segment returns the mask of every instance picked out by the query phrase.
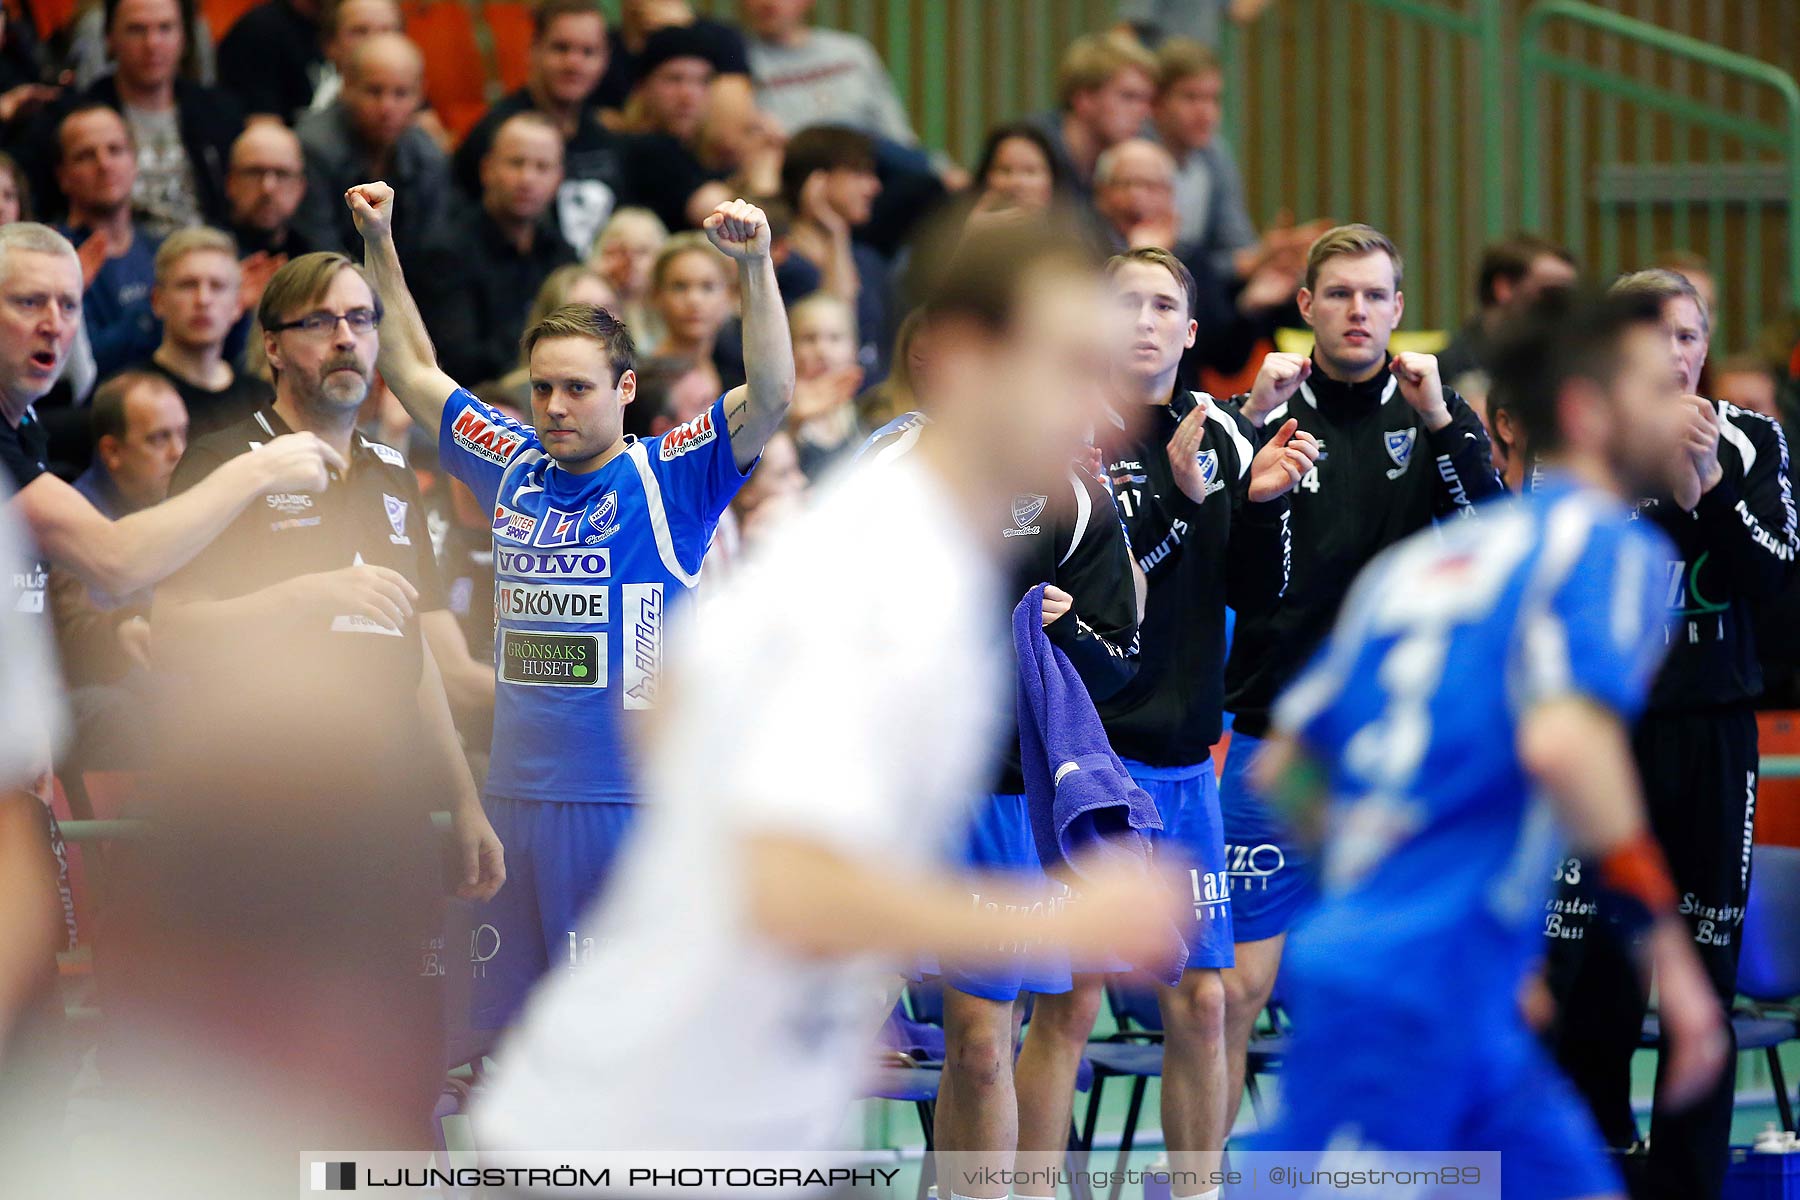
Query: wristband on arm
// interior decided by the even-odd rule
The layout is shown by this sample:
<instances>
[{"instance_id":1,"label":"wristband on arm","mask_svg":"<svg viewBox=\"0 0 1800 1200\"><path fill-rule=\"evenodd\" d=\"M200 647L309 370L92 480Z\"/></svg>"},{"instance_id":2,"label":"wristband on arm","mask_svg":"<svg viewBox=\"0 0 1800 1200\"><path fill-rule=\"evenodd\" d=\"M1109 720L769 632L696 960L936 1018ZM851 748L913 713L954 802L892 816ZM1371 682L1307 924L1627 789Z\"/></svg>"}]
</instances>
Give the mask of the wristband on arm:
<instances>
[{"instance_id":1,"label":"wristband on arm","mask_svg":"<svg viewBox=\"0 0 1800 1200\"><path fill-rule=\"evenodd\" d=\"M1599 887L1605 898L1604 912L1626 938L1632 939L1649 928L1657 918L1674 913L1676 901L1675 889L1663 854L1659 846L1647 831L1640 832L1606 853L1600 862Z\"/></svg>"}]
</instances>

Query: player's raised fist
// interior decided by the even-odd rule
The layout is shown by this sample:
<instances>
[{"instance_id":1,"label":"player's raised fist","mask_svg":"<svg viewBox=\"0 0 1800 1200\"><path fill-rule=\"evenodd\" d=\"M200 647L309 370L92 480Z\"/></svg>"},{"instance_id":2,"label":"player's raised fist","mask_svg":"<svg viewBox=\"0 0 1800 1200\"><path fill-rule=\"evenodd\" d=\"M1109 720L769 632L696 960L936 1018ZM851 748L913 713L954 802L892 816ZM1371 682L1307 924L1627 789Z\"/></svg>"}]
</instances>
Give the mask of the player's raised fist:
<instances>
[{"instance_id":1,"label":"player's raised fist","mask_svg":"<svg viewBox=\"0 0 1800 1200\"><path fill-rule=\"evenodd\" d=\"M714 246L730 257L739 260L766 258L770 254L771 234L768 218L759 207L744 200L723 201L703 222L705 233Z\"/></svg>"},{"instance_id":2,"label":"player's raised fist","mask_svg":"<svg viewBox=\"0 0 1800 1200\"><path fill-rule=\"evenodd\" d=\"M1451 421L1440 378L1438 361L1435 355L1418 352L1404 352L1394 356L1389 368L1397 379L1400 393L1406 403L1424 418L1428 429L1435 431L1448 425Z\"/></svg>"},{"instance_id":3,"label":"player's raised fist","mask_svg":"<svg viewBox=\"0 0 1800 1200\"><path fill-rule=\"evenodd\" d=\"M391 235L391 224L395 194L393 188L384 182L377 181L354 186L346 191L345 198L359 232L366 241L373 241Z\"/></svg>"},{"instance_id":4,"label":"player's raised fist","mask_svg":"<svg viewBox=\"0 0 1800 1200\"><path fill-rule=\"evenodd\" d=\"M1312 364L1309 356L1271 351L1265 358L1252 387L1249 399L1243 408L1243 415L1255 425L1260 427L1272 411L1291 398L1311 372Z\"/></svg>"}]
</instances>

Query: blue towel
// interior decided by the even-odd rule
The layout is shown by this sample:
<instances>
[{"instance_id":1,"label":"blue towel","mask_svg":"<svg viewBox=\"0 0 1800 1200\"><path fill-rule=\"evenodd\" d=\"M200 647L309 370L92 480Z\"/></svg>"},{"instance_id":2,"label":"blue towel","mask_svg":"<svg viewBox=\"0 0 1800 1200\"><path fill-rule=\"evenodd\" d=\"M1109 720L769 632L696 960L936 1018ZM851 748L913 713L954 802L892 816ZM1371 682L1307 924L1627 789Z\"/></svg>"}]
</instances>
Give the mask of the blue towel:
<instances>
[{"instance_id":1,"label":"blue towel","mask_svg":"<svg viewBox=\"0 0 1800 1200\"><path fill-rule=\"evenodd\" d=\"M1164 828L1151 796L1135 784L1112 749L1085 685L1065 654L1051 643L1042 625L1043 584L1028 591L1013 613L1014 642L1018 660L1017 701L1022 773L1035 845L1046 872L1067 880L1079 879L1078 858L1089 864L1131 861L1150 869L1151 845L1143 831ZM1186 957L1181 953L1166 979L1177 983ZM1171 923L1172 944L1186 945Z\"/></svg>"}]
</instances>

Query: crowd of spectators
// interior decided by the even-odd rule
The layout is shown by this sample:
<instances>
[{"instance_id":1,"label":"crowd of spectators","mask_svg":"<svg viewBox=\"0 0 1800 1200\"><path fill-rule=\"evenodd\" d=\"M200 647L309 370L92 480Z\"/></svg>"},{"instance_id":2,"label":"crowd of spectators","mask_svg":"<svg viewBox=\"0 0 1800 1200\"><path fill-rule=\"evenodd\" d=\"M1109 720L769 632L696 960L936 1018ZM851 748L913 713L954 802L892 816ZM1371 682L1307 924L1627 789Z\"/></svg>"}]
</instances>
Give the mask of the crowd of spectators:
<instances>
[{"instance_id":1,"label":"crowd of spectators","mask_svg":"<svg viewBox=\"0 0 1800 1200\"><path fill-rule=\"evenodd\" d=\"M357 182L384 178L404 197L395 238L444 368L492 402L522 413L530 400L517 340L531 319L572 298L607 305L631 328L643 365L630 427L651 434L689 417L745 376L733 274L695 227L721 200L746 195L772 214L779 285L790 312L800 376L788 434L775 455L810 479L911 402L929 369L929 336L906 312L911 236L927 213L946 210L976 224L1014 210L1069 209L1103 251L1169 247L1196 278L1199 333L1183 369L1190 384L1246 378L1277 328L1302 324L1295 306L1307 247L1328 221L1254 217L1222 123L1227 79L1209 42L1226 6L1121 5L1121 25L1075 38L1056 66L1056 108L995 123L968 169L922 147L878 52L857 35L812 24L812 0L742 0L735 23L703 17L681 0L624 0L614 23L594 0L543 0L534 7L524 81L453 138L426 102L426 61L396 0L264 0L217 37L181 0L109 0L48 51L28 24L8 22L0 42L0 219L45 219L77 246L84 278L82 328L64 376L33 413L49 436L48 464L113 516L159 500L155 464L181 444L244 418L273 396L253 317L266 282L283 263L310 251L362 252L343 194ZM1488 248L1479 264L1477 306L1443 353L1443 375L1480 404L1486 338L1507 313L1576 275L1574 256L1545 239L1522 235ZM73 683L124 678L139 660L142 614L122 601L104 621L67 586L55 589ZM409 432L402 412L371 399L364 429L401 446L422 473L440 554L465 530L478 543L482 516L431 474L435 449ZM1735 403L1792 420L1784 363L1749 356L1720 363L1714 381ZM479 578L452 573L472 654L486 662ZM1675 253L1664 262L1710 290L1704 262ZM74 649L75 630L110 629L100 650ZM1253 19L1260 5L1231 5L1234 19Z\"/></svg>"},{"instance_id":2,"label":"crowd of spectators","mask_svg":"<svg viewBox=\"0 0 1800 1200\"><path fill-rule=\"evenodd\" d=\"M1056 67L1056 109L995 123L970 170L923 149L876 49L854 34L813 25L811 0L743 0L736 24L699 16L688 3L624 0L616 23L592 0L544 0L535 6L524 81L454 138L425 101L425 61L396 0L264 0L217 37L178 0L113 0L77 25L60 60L15 21L1 40L9 87L0 100L0 218L47 219L78 247L83 270L83 330L62 381L34 412L49 434L52 469L101 489L103 511L156 502L153 483L109 485L172 394L194 438L243 418L272 396L253 317L265 283L284 262L314 250L361 254L343 192L360 181L384 178L404 197L395 238L444 368L494 402L523 412L529 397L517 340L531 317L572 298L602 303L627 320L644 361L634 429L659 432L744 378L733 276L695 227L721 200L743 194L772 214L780 288L791 313L800 375L788 445L801 477L815 477L876 425L907 407L928 367L929 339L905 313L910 236L926 213L949 209L975 224L1011 210L1071 209L1107 252L1154 245L1173 250L1196 278L1199 333L1183 372L1193 384L1241 378L1278 327L1295 325L1306 248L1327 222L1280 211L1258 224L1222 126L1226 77L1208 40L1221 13L1178 18L1153 3L1122 6L1129 23L1074 39ZM1545 240L1522 236L1489 248L1480 263L1477 308L1444 352L1444 375L1479 401L1485 337L1506 314L1575 274L1573 256ZM481 520L430 474L434 449L371 400L366 428L401 444L425 474L439 549ZM1743 406L1776 412L1786 383L1779 364L1749 358L1721 364L1719 380ZM478 621L465 621L476 657L491 657ZM1703 263L1669 260L1707 287Z\"/></svg>"}]
</instances>

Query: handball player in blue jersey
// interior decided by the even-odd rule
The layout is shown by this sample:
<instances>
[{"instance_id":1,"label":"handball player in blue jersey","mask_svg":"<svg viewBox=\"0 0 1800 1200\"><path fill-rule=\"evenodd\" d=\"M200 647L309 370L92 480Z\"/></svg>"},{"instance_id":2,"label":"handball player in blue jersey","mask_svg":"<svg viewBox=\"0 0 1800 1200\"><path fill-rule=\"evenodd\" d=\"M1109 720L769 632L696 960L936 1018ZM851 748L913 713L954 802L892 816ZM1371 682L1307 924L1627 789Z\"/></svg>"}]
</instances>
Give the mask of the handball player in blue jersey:
<instances>
[{"instance_id":1,"label":"handball player in blue jersey","mask_svg":"<svg viewBox=\"0 0 1800 1200\"><path fill-rule=\"evenodd\" d=\"M483 913L471 949L476 1029L504 1026L536 979L552 965L574 966L596 949L577 933L579 913L597 892L632 821L636 796L632 751L656 703L668 616L695 586L718 521L785 416L795 383L790 337L770 257L770 228L763 211L743 201L722 202L703 224L710 242L736 263L742 301L747 384L729 390L696 418L652 440L623 435L623 410L636 394L631 334L610 311L587 305L565 305L525 332L532 396L530 427L483 404L443 373L404 280L391 236L394 190L381 182L353 187L345 197L365 241L367 269L388 310L378 365L388 384L422 428L437 432L441 463L487 506L492 518L496 583L496 714L485 803L508 855L509 883Z\"/></svg>"},{"instance_id":2,"label":"handball player in blue jersey","mask_svg":"<svg viewBox=\"0 0 1800 1200\"><path fill-rule=\"evenodd\" d=\"M1275 707L1273 740L1255 768L1260 786L1290 811L1329 796L1322 902L1296 929L1282 969L1297 1036L1282 1079L1283 1114L1266 1142L1290 1150L1499 1151L1503 1196L1541 1200L1623 1194L1586 1107L1544 1054L1522 1013L1521 996L1541 952L1542 910L1566 840L1594 861L1629 935L1643 930L1671 1049L1664 1082L1690 1103L1709 1088L1726 1058L1721 1011L1679 917L1665 860L1649 832L1628 736L1664 652L1666 536L1635 518L1631 500L1660 486L1678 451L1684 401L1670 373L1654 303L1553 296L1522 318L1495 349L1494 388L1541 454L1542 483L1526 497L1492 503L1482 520L1418 534L1379 556L1357 581L1327 644Z\"/></svg>"}]
</instances>

